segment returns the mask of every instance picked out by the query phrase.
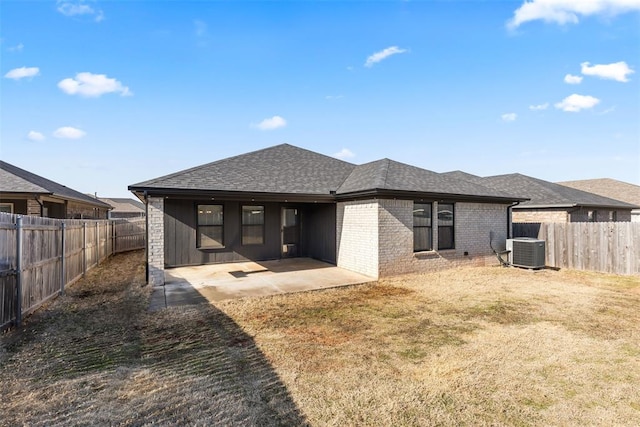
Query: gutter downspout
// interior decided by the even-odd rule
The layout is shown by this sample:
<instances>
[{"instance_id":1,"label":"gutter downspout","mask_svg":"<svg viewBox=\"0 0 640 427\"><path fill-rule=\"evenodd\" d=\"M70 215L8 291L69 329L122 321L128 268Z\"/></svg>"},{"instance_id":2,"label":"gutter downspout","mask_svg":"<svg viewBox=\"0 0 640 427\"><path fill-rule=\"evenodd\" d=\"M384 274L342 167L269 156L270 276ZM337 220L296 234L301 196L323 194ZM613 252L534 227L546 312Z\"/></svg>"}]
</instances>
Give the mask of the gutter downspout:
<instances>
[{"instance_id":1,"label":"gutter downspout","mask_svg":"<svg viewBox=\"0 0 640 427\"><path fill-rule=\"evenodd\" d=\"M35 197L34 195L34 199L40 206L40 217L43 217L44 213L44 205L42 201L41 203L40 196L36 195ZM27 214L28 212L28 207L27 209Z\"/></svg>"},{"instance_id":2,"label":"gutter downspout","mask_svg":"<svg viewBox=\"0 0 640 427\"><path fill-rule=\"evenodd\" d=\"M520 204L522 202L518 201L509 206L507 210L507 238L511 239L512 237L513 239L512 220L512 208Z\"/></svg>"}]
</instances>

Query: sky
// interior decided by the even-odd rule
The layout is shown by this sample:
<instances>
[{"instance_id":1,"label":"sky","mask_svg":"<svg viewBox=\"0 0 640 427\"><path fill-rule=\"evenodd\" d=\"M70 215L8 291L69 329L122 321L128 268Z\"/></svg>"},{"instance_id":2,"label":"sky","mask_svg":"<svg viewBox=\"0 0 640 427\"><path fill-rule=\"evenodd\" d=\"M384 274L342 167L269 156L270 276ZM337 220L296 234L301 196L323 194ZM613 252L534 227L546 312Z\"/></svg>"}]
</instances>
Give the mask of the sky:
<instances>
[{"instance_id":1,"label":"sky","mask_svg":"<svg viewBox=\"0 0 640 427\"><path fill-rule=\"evenodd\" d=\"M284 143L295 145L357 164L388 158L438 172L460 170L483 177L517 172L553 182L607 177L640 185L640 0L431 1L68 1L8 1L0 1L0 159L80 191L104 197L131 197L126 186L220 159Z\"/></svg>"}]
</instances>

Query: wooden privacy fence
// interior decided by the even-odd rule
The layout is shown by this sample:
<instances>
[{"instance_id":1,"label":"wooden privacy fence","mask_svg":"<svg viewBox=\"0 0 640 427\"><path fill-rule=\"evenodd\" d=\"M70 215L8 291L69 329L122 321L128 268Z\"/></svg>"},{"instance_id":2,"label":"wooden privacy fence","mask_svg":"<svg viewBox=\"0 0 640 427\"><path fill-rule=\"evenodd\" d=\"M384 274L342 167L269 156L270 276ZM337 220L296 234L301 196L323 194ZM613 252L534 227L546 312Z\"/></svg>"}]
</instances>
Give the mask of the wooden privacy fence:
<instances>
[{"instance_id":1,"label":"wooden privacy fence","mask_svg":"<svg viewBox=\"0 0 640 427\"><path fill-rule=\"evenodd\" d=\"M82 277L87 271L115 253L145 248L145 219L115 220L64 220L0 213L0 331L14 324L20 325L22 317L32 312L48 300L64 292L65 287Z\"/></svg>"},{"instance_id":2,"label":"wooden privacy fence","mask_svg":"<svg viewBox=\"0 0 640 427\"><path fill-rule=\"evenodd\" d=\"M634 222L587 222L583 223L513 223L513 237L533 237L546 241L546 265L552 267L595 271L628 275L640 274L640 223Z\"/></svg>"}]
</instances>

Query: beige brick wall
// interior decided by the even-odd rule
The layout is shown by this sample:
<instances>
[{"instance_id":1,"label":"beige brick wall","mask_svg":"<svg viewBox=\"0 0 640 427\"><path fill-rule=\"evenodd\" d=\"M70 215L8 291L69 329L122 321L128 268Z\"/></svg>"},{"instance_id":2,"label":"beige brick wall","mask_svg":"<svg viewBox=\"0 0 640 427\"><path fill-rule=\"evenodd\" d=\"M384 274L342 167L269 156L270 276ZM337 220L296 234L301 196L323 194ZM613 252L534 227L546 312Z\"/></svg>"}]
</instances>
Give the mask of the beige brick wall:
<instances>
[{"instance_id":1,"label":"beige brick wall","mask_svg":"<svg viewBox=\"0 0 640 427\"><path fill-rule=\"evenodd\" d=\"M164 199L161 197L149 197L147 201L148 230L147 251L147 260L149 272L148 283L154 286L164 285Z\"/></svg>"},{"instance_id":2,"label":"beige brick wall","mask_svg":"<svg viewBox=\"0 0 640 427\"><path fill-rule=\"evenodd\" d=\"M27 215L29 215L40 216L42 211L40 203L38 203L38 201L34 199L27 199Z\"/></svg>"},{"instance_id":3,"label":"beige brick wall","mask_svg":"<svg viewBox=\"0 0 640 427\"><path fill-rule=\"evenodd\" d=\"M455 221L454 225L455 249L437 251L437 218L433 217L434 233L434 251L413 253L413 201L380 200L380 215L381 223L379 245L380 264L379 277L415 272L423 272L465 265L497 265L497 258L493 254L489 245L489 236L492 231L495 246L499 249L504 249L507 233L507 205L459 202L455 204ZM438 205L434 202L434 213Z\"/></svg>"},{"instance_id":4,"label":"beige brick wall","mask_svg":"<svg viewBox=\"0 0 640 427\"><path fill-rule=\"evenodd\" d=\"M378 199L374 200L338 203L337 215L338 266L344 268L374 277L382 277L413 272L429 271L463 265L497 265L497 259L493 254L489 245L489 233L494 232L494 242L499 249L503 249L507 235L507 205L459 202L455 204L455 250L435 251L413 253L413 200ZM437 218L433 218L434 247L437 247ZM434 212L438 211L435 202Z\"/></svg>"},{"instance_id":5,"label":"beige brick wall","mask_svg":"<svg viewBox=\"0 0 640 427\"><path fill-rule=\"evenodd\" d=\"M569 217L567 211L563 209L551 210L553 209L543 210L529 210L513 209L512 218L513 222L531 223L552 222L569 222Z\"/></svg>"},{"instance_id":6,"label":"beige brick wall","mask_svg":"<svg viewBox=\"0 0 640 427\"><path fill-rule=\"evenodd\" d=\"M611 209L599 209L574 208L570 209L545 209L535 210L513 209L513 222L531 223L554 222L589 222L589 211L593 210L597 212L596 219L597 222L608 222L610 217ZM616 221L631 221L631 211L627 210L616 210Z\"/></svg>"},{"instance_id":7,"label":"beige brick wall","mask_svg":"<svg viewBox=\"0 0 640 427\"><path fill-rule=\"evenodd\" d=\"M338 202L336 212L337 216L336 220L337 266L378 279L378 204L376 200L366 200L364 201Z\"/></svg>"}]
</instances>

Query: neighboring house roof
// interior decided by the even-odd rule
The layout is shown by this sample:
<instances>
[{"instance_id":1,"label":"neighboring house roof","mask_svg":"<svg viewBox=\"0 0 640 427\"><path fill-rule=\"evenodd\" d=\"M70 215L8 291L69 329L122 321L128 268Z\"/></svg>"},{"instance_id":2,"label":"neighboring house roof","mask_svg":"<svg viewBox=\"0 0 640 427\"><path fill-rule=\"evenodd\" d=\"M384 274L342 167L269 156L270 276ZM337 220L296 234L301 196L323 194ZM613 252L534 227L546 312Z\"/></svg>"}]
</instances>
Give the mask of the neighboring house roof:
<instances>
[{"instance_id":1,"label":"neighboring house roof","mask_svg":"<svg viewBox=\"0 0 640 427\"><path fill-rule=\"evenodd\" d=\"M600 179L593 179L558 182L557 184L600 195L640 206L640 186L629 183L608 178L602 178Z\"/></svg>"},{"instance_id":2,"label":"neighboring house roof","mask_svg":"<svg viewBox=\"0 0 640 427\"><path fill-rule=\"evenodd\" d=\"M476 198L489 198L504 201L526 200L526 197L520 197L485 186L472 183L427 170L386 159L361 165L357 165L287 144L283 144L221 160L129 186L133 192L152 191L156 193L212 191L313 195L335 197L377 192L407 192L437 195L459 195Z\"/></svg>"},{"instance_id":3,"label":"neighboring house roof","mask_svg":"<svg viewBox=\"0 0 640 427\"><path fill-rule=\"evenodd\" d=\"M99 197L98 199L103 202L108 204L114 208L110 212L114 214L121 213L145 213L145 205L139 201L129 198L105 198Z\"/></svg>"},{"instance_id":4,"label":"neighboring house roof","mask_svg":"<svg viewBox=\"0 0 640 427\"><path fill-rule=\"evenodd\" d=\"M528 197L530 200L522 203L513 209L534 208L573 207L595 207L625 209L633 209L637 206L625 202L568 187L517 173L516 173L512 174L493 176L482 178L482 182L497 189L504 191L517 191L524 196Z\"/></svg>"},{"instance_id":5,"label":"neighboring house roof","mask_svg":"<svg viewBox=\"0 0 640 427\"><path fill-rule=\"evenodd\" d=\"M102 208L110 209L111 206L94 198L30 172L22 169L3 161L0 161L0 193L13 193L41 195L48 195L62 199L66 199L89 204Z\"/></svg>"}]
</instances>

